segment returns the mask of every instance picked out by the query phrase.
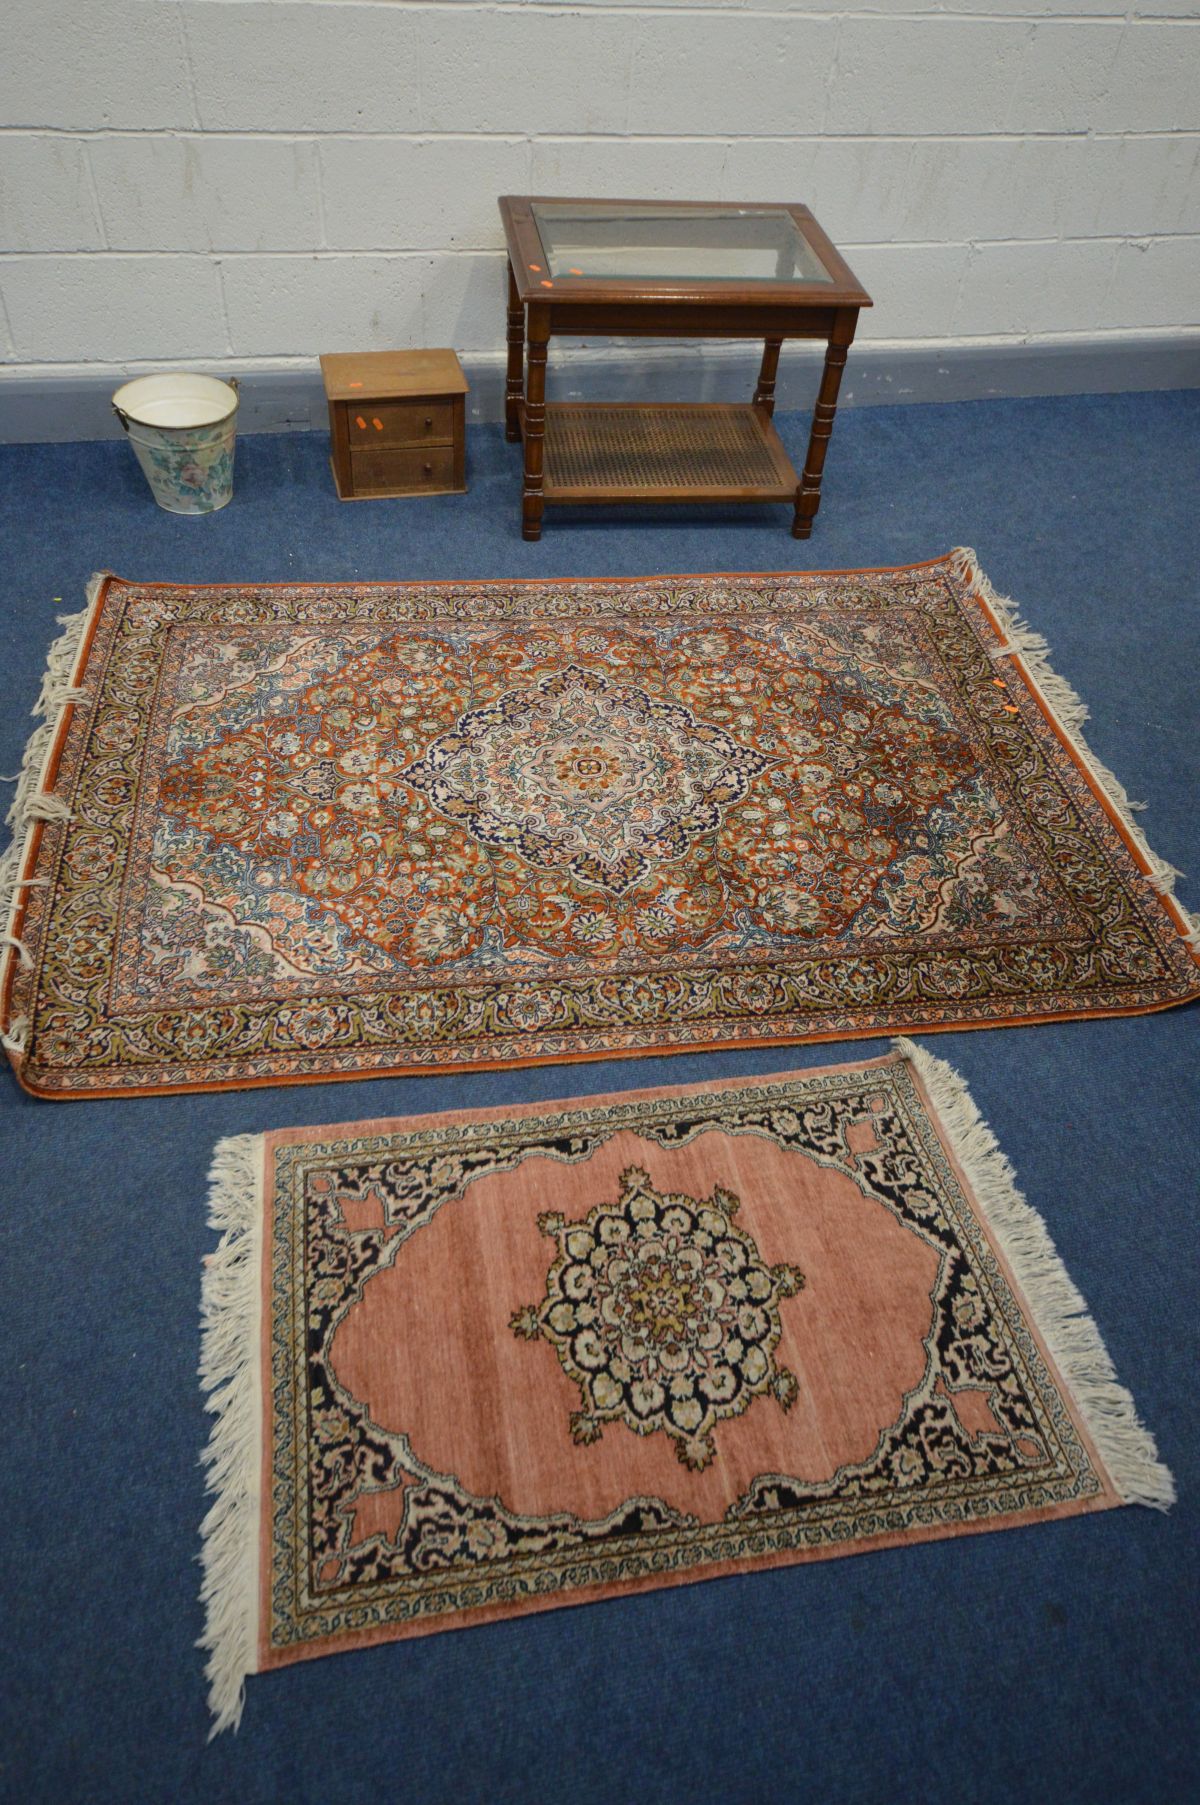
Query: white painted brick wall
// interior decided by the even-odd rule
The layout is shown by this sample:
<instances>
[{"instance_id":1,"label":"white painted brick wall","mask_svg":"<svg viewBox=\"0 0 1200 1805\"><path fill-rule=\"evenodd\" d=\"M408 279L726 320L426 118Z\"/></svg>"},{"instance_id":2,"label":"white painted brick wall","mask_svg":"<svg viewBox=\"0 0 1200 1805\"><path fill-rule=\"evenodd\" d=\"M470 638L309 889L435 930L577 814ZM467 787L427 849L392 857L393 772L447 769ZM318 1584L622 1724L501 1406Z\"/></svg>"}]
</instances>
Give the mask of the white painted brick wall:
<instances>
[{"instance_id":1,"label":"white painted brick wall","mask_svg":"<svg viewBox=\"0 0 1200 1805\"><path fill-rule=\"evenodd\" d=\"M530 145L524 137L421 137L388 141L384 157L375 138L326 138L319 143L328 245L351 252L363 247L452 251L495 245L497 233L497 194L527 191L530 169Z\"/></svg>"},{"instance_id":2,"label":"white painted brick wall","mask_svg":"<svg viewBox=\"0 0 1200 1805\"><path fill-rule=\"evenodd\" d=\"M209 259L199 256L19 256L4 260L4 305L17 350L31 362L118 362L133 355L156 360L177 358L181 341L199 358L220 357L228 348L218 270Z\"/></svg>"},{"instance_id":3,"label":"white painted brick wall","mask_svg":"<svg viewBox=\"0 0 1200 1805\"><path fill-rule=\"evenodd\" d=\"M99 137L88 144L98 209L110 249L179 252L202 250L311 250L321 242L322 215L317 146L313 140L279 137L171 136L146 134Z\"/></svg>"},{"instance_id":4,"label":"white painted brick wall","mask_svg":"<svg viewBox=\"0 0 1200 1805\"><path fill-rule=\"evenodd\" d=\"M1200 0L692 0L7 0L0 78L0 359L8 375L210 361L236 368L312 360L320 350L446 342L475 357L500 357L504 324L499 192L807 200L877 298L862 335L890 345L1077 340L1196 328L1200 285Z\"/></svg>"},{"instance_id":5,"label":"white painted brick wall","mask_svg":"<svg viewBox=\"0 0 1200 1805\"><path fill-rule=\"evenodd\" d=\"M256 4L208 2L181 6L198 121L206 131L325 132L368 131L404 134L421 126L419 58L424 14L398 5L289 4L284 0L262 0Z\"/></svg>"},{"instance_id":6,"label":"white painted brick wall","mask_svg":"<svg viewBox=\"0 0 1200 1805\"><path fill-rule=\"evenodd\" d=\"M630 84L630 11L624 7L590 15L535 5L516 7L463 5L422 9L413 16L420 20L420 119L426 129L454 133L512 132L515 125L529 135L555 131L608 134L625 130Z\"/></svg>"},{"instance_id":7,"label":"white painted brick wall","mask_svg":"<svg viewBox=\"0 0 1200 1805\"><path fill-rule=\"evenodd\" d=\"M105 240L90 176L88 154L83 142L58 135L10 135L0 136L0 247L5 251L39 250L48 247L69 251L103 248Z\"/></svg>"},{"instance_id":8,"label":"white painted brick wall","mask_svg":"<svg viewBox=\"0 0 1200 1805\"><path fill-rule=\"evenodd\" d=\"M352 340L365 350L428 342L424 335L423 293L434 262L429 256L327 255L287 257L225 257L219 260L232 344L242 356L309 355L315 346L337 350L350 349Z\"/></svg>"},{"instance_id":9,"label":"white painted brick wall","mask_svg":"<svg viewBox=\"0 0 1200 1805\"><path fill-rule=\"evenodd\" d=\"M819 133L826 125L829 75L835 74L839 32L847 28L831 17L817 18L780 12L745 15L712 11L689 16L648 14L633 22L627 34L631 52L627 123L630 132L674 135Z\"/></svg>"},{"instance_id":10,"label":"white painted brick wall","mask_svg":"<svg viewBox=\"0 0 1200 1805\"><path fill-rule=\"evenodd\" d=\"M3 14L3 54L0 58L0 121L7 125L65 130L130 129L173 129L194 121L179 9L172 5L149 4L142 0L64 0L9 0Z\"/></svg>"}]
</instances>

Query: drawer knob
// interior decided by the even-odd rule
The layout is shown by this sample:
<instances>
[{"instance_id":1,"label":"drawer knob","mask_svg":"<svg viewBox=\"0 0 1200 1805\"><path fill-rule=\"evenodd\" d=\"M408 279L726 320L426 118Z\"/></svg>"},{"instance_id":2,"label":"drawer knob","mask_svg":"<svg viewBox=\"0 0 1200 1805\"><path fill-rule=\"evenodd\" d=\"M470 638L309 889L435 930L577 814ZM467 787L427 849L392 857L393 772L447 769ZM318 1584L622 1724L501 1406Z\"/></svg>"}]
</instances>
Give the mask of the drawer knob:
<instances>
[{"instance_id":1,"label":"drawer knob","mask_svg":"<svg viewBox=\"0 0 1200 1805\"><path fill-rule=\"evenodd\" d=\"M428 475L432 475L432 464L427 462L423 467L424 474Z\"/></svg>"},{"instance_id":2,"label":"drawer knob","mask_svg":"<svg viewBox=\"0 0 1200 1805\"><path fill-rule=\"evenodd\" d=\"M426 417L424 423L426 430L431 430L433 425L432 417Z\"/></svg>"}]
</instances>

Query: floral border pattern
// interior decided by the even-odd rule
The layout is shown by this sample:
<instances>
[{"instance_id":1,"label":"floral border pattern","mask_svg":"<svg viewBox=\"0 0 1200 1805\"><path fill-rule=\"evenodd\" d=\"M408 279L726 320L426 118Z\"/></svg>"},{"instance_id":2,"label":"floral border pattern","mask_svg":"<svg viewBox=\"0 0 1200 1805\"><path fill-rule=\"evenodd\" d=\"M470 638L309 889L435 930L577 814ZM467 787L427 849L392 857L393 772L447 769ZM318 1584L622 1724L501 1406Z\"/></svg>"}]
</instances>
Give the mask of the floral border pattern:
<instances>
[{"instance_id":1,"label":"floral border pattern","mask_svg":"<svg viewBox=\"0 0 1200 1805\"><path fill-rule=\"evenodd\" d=\"M790 1550L828 1551L884 1534L942 1532L1100 1498L1103 1484L903 1060L860 1069L640 1099L586 1102L523 1118L464 1123L342 1139L332 1135L277 1147L269 1175L271 1509L263 1532L271 1603L264 1637L271 1656L286 1659L307 1644L394 1628L488 1605L507 1605ZM702 1523L658 1498L631 1497L603 1520L518 1516L499 1498L473 1497L454 1475L427 1468L404 1434L383 1429L336 1378L330 1351L338 1328L373 1277L402 1259L405 1242L484 1175L513 1170L533 1156L579 1165L622 1130L668 1150L707 1134L763 1136L847 1177L938 1255L924 1373L867 1459L815 1484L784 1473L761 1473L716 1523ZM364 1494L390 1490L403 1497L396 1530L354 1542L354 1505ZM985 1389L996 1430L969 1432L954 1412L953 1393L965 1387ZM351 1229L345 1214L368 1196L384 1206L384 1228ZM870 1123L873 1150L855 1153L855 1130Z\"/></svg>"},{"instance_id":2,"label":"floral border pattern","mask_svg":"<svg viewBox=\"0 0 1200 1805\"><path fill-rule=\"evenodd\" d=\"M219 587L140 586L109 580L82 680L88 703L75 709L59 761L55 791L70 807L70 821L44 824L33 874L47 883L26 889L22 934L33 964L11 967L3 1020L29 1022L20 1073L28 1089L56 1095L185 1089L734 1044L799 1040L1146 1010L1186 1000L1200 992L1200 973L1175 924L1019 674L988 656L991 630L964 577L950 559L916 570L571 584ZM127 909L145 875L139 824L154 810L151 776L156 697L165 662L177 656L179 631L219 622L279 637L342 627L491 620L545 630L555 622L675 619L682 614L702 623L756 618L859 624L908 633L994 791L1003 795L1011 828L1057 898L1057 926L1006 937L968 936L963 943L860 937L772 956L704 958L703 950L633 968L390 985L365 972L338 988L317 981L280 995L231 988L208 1004L164 993L137 998L116 981Z\"/></svg>"}]
</instances>

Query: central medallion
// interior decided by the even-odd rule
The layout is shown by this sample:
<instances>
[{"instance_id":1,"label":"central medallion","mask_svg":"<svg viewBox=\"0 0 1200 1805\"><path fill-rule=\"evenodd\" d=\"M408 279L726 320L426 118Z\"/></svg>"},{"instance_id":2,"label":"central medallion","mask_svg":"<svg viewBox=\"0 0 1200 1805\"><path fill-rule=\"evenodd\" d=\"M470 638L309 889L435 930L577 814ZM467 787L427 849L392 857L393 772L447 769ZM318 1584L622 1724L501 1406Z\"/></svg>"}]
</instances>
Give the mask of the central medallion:
<instances>
[{"instance_id":1,"label":"central medallion","mask_svg":"<svg viewBox=\"0 0 1200 1805\"><path fill-rule=\"evenodd\" d=\"M686 708L572 664L525 689L509 692L484 708L468 711L403 772L404 780L489 848L516 853L543 868L563 870L582 882L620 894L644 878L654 864L681 857L697 839L719 827L722 809L741 800L768 760Z\"/></svg>"},{"instance_id":2,"label":"central medallion","mask_svg":"<svg viewBox=\"0 0 1200 1805\"><path fill-rule=\"evenodd\" d=\"M523 1339L549 1341L567 1375L579 1386L583 1408L569 1417L573 1439L582 1445L598 1440L608 1420L619 1420L640 1436L663 1430L673 1441L680 1461L692 1470L704 1469L717 1452L711 1431L720 1419L741 1415L759 1395L772 1394L786 1412L799 1394L795 1375L774 1361L782 1330L780 1302L801 1290L805 1278L792 1264L766 1265L752 1237L734 1225L739 1199L718 1187L706 1201L656 1191L645 1171L632 1167L622 1175L618 1202L596 1206L584 1221L570 1222L554 1211L538 1216L538 1226L558 1246L542 1303L516 1311L509 1326Z\"/></svg>"}]
</instances>

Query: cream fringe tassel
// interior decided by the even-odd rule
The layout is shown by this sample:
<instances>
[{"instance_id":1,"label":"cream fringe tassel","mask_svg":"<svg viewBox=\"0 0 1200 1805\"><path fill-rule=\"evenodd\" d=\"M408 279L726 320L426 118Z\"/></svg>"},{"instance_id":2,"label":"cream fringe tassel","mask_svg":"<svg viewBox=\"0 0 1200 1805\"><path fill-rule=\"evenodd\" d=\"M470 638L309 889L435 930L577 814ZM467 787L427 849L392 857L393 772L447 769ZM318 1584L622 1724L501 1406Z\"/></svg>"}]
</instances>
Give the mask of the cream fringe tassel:
<instances>
[{"instance_id":1,"label":"cream fringe tassel","mask_svg":"<svg viewBox=\"0 0 1200 1805\"><path fill-rule=\"evenodd\" d=\"M260 1479L262 1452L261 1362L262 1136L245 1135L223 1139L217 1146L209 1176L210 1225L222 1233L217 1250L206 1260L202 1286L202 1332L200 1377L207 1408L216 1418L203 1460L212 1503L202 1524L202 1603L206 1612L204 1634L198 1645L208 1651L209 1700L214 1720L210 1738L241 1721L245 1676L257 1666Z\"/></svg>"},{"instance_id":2,"label":"cream fringe tassel","mask_svg":"<svg viewBox=\"0 0 1200 1805\"><path fill-rule=\"evenodd\" d=\"M961 546L950 554L953 565L971 589L984 598L1004 636L989 651L994 660L1010 656L1019 659L1026 674L1054 716L1077 757L1114 808L1130 840L1148 867L1147 880L1180 919L1182 936L1191 949L1200 955L1200 915L1190 915L1174 894L1174 880L1184 874L1154 853L1133 813L1146 805L1132 800L1116 775L1095 756L1081 734L1090 710L1070 684L1050 666L1047 640L1022 620L1016 602L997 594L980 566L975 551Z\"/></svg>"},{"instance_id":3,"label":"cream fringe tassel","mask_svg":"<svg viewBox=\"0 0 1200 1805\"><path fill-rule=\"evenodd\" d=\"M1112 1362L1084 1300L1065 1269L1044 1222L1018 1190L1013 1169L955 1069L905 1038L892 1043L919 1075L949 1145L970 1186L992 1240L1003 1255L1027 1303L1033 1323L1066 1384L1106 1472L1124 1502L1166 1510L1175 1502L1175 1485L1170 1471L1159 1460L1153 1437L1140 1420L1132 1395L1118 1382Z\"/></svg>"},{"instance_id":4,"label":"cream fringe tassel","mask_svg":"<svg viewBox=\"0 0 1200 1805\"><path fill-rule=\"evenodd\" d=\"M14 798L6 818L13 835L0 859L0 920L5 926L0 938L0 990L6 980L9 960L16 958L26 963L30 957L22 942L15 937L15 920L23 890L39 880L21 879L33 823L64 821L71 817L63 800L44 789L46 769L55 738L61 709L69 703L79 705L87 700L86 691L79 689L77 668L105 573L97 573L87 585L85 610L77 614L57 616L62 631L50 648L40 691L31 713L39 722L28 740L18 776ZM15 1060L24 1052L24 1019L13 1024L1 1043Z\"/></svg>"}]
</instances>

